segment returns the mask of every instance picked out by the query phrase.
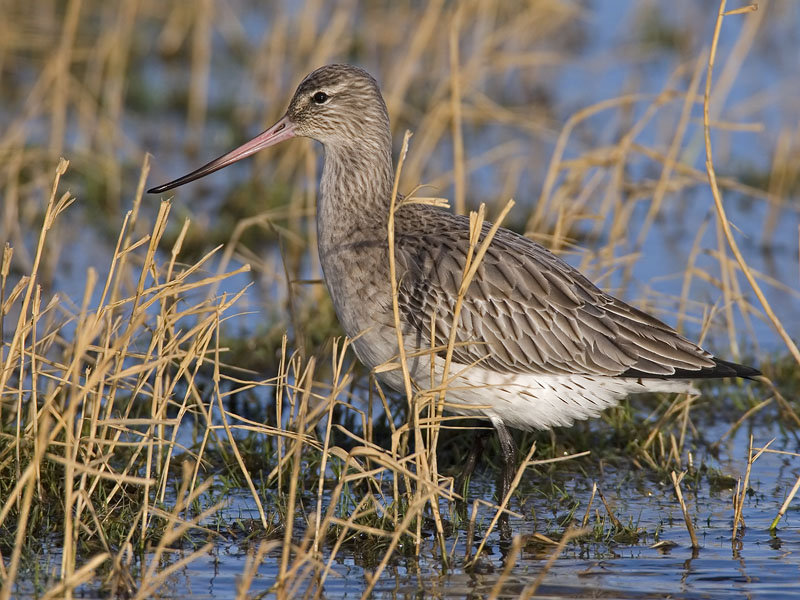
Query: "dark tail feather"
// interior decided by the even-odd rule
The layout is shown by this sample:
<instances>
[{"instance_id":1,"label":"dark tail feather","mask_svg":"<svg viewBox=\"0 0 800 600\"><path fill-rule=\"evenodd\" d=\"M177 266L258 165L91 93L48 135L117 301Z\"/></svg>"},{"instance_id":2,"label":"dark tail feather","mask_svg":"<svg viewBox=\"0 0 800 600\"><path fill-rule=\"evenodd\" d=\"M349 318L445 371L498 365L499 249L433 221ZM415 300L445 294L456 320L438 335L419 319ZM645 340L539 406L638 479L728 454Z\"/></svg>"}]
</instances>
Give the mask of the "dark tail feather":
<instances>
[{"instance_id":1,"label":"dark tail feather","mask_svg":"<svg viewBox=\"0 0 800 600\"><path fill-rule=\"evenodd\" d=\"M643 378L676 379L701 379L714 378L737 377L749 379L762 375L759 370L751 367L723 360L717 358L713 358L715 365L697 370L680 369L676 369L674 374L670 375L657 375L644 372L634 369L629 369L621 374L620 377Z\"/></svg>"}]
</instances>

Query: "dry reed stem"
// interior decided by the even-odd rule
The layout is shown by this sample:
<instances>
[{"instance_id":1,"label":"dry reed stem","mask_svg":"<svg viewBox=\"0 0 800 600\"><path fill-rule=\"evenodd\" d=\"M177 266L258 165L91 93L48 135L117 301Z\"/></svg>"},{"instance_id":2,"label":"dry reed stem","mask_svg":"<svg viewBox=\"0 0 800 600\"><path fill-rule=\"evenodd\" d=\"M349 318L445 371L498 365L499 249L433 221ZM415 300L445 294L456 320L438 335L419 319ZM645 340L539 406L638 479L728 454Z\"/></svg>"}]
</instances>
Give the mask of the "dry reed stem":
<instances>
[{"instance_id":1,"label":"dry reed stem","mask_svg":"<svg viewBox=\"0 0 800 600\"><path fill-rule=\"evenodd\" d=\"M653 194L653 198L644 221L639 231L635 246L641 248L650 229L662 205L673 170L678 158L678 154L691 116L691 112L695 102L702 72L702 54L697 59L691 80L687 89L678 123L667 153L656 188Z\"/></svg>"},{"instance_id":2,"label":"dry reed stem","mask_svg":"<svg viewBox=\"0 0 800 600\"><path fill-rule=\"evenodd\" d=\"M735 431L748 419L753 415L770 404L776 397L771 396L749 409L732 425L729 428L721 437L710 446L713 448L719 447L719 445Z\"/></svg>"},{"instance_id":3,"label":"dry reed stem","mask_svg":"<svg viewBox=\"0 0 800 600\"><path fill-rule=\"evenodd\" d=\"M558 177L566 147L572 132L581 122L599 113L612 108L629 105L653 98L653 94L641 94L637 93L602 101L582 109L571 116L564 125L560 133L550 160L541 193L535 209L525 226L525 232L535 232L543 229L544 217L548 212L550 200Z\"/></svg>"},{"instance_id":4,"label":"dry reed stem","mask_svg":"<svg viewBox=\"0 0 800 600\"><path fill-rule=\"evenodd\" d=\"M228 440L241 472L244 477L260 516L262 527L267 530L268 526L267 518L260 497L240 452L228 420L223 403L219 385L220 381L219 363L219 312L215 315L217 320L214 330L215 332L215 354L213 379L214 385L214 395L217 399L220 415ZM298 449L301 445L298 440Z\"/></svg>"},{"instance_id":5,"label":"dry reed stem","mask_svg":"<svg viewBox=\"0 0 800 600\"><path fill-rule=\"evenodd\" d=\"M321 457L320 473L317 494L317 503L315 525L315 531L313 551L316 557L320 551L320 528L326 467L330 448L330 440L333 422L333 412L336 405L336 399L346 384L346 377L340 380L343 367L343 361L348 345L348 339L344 339L340 352L338 348L338 340L334 340L332 358L334 372L333 377L334 385L327 403L329 408Z\"/></svg>"},{"instance_id":6,"label":"dry reed stem","mask_svg":"<svg viewBox=\"0 0 800 600\"><path fill-rule=\"evenodd\" d=\"M794 424L795 427L800 427L800 418L794 408L789 402L781 393L772 380L765 376L762 376L755 378L768 388L773 396L778 402L781 408L781 414Z\"/></svg>"},{"instance_id":7,"label":"dry reed stem","mask_svg":"<svg viewBox=\"0 0 800 600\"><path fill-rule=\"evenodd\" d=\"M667 409L659 419L652 427L648 436L641 445L642 452L646 452L660 433L668 421L674 416L686 412L687 408L693 401L693 397L689 394L681 394L675 396Z\"/></svg>"},{"instance_id":8,"label":"dry reed stem","mask_svg":"<svg viewBox=\"0 0 800 600\"><path fill-rule=\"evenodd\" d=\"M521 549L525 539L520 535L513 536L511 547L504 559L504 563L503 568L500 574L497 578L486 600L496 600L502 592L503 587L510 575L512 570L520 556Z\"/></svg>"},{"instance_id":9,"label":"dry reed stem","mask_svg":"<svg viewBox=\"0 0 800 600\"><path fill-rule=\"evenodd\" d=\"M89 558L81 567L74 571L70 577L59 582L53 587L46 591L41 597L42 600L48 600L52 598L56 598L61 599L70 596L73 590L89 581L96 576L98 570L109 557L107 553L103 552Z\"/></svg>"},{"instance_id":10,"label":"dry reed stem","mask_svg":"<svg viewBox=\"0 0 800 600\"><path fill-rule=\"evenodd\" d=\"M474 565L480 556L484 548L488 542L489 537L506 509L511 497L516 489L527 467L531 465L531 459L536 449L536 444L533 443L524 460L518 468L512 481L506 496L502 499L500 504L493 517L477 549L473 558L468 561L467 566Z\"/></svg>"},{"instance_id":11,"label":"dry reed stem","mask_svg":"<svg viewBox=\"0 0 800 600\"><path fill-rule=\"evenodd\" d=\"M258 569L263 562L266 555L280 545L280 542L273 540L272 541L262 540L255 551L249 550L246 557L242 573L236 582L236 600L246 600L250 597L248 593L255 577L258 573Z\"/></svg>"},{"instance_id":12,"label":"dry reed stem","mask_svg":"<svg viewBox=\"0 0 800 600\"><path fill-rule=\"evenodd\" d=\"M721 188L741 193L745 195L761 199L767 202L772 206L783 206L784 201L775 195L759 188L742 183L730 177L718 177L716 181ZM707 171L702 171L681 162L677 162L673 166L674 171L679 174L691 179L693 181L708 183L708 177ZM666 155L653 148L634 143L631 149L650 159L664 164L667 160Z\"/></svg>"},{"instance_id":13,"label":"dry reed stem","mask_svg":"<svg viewBox=\"0 0 800 600\"><path fill-rule=\"evenodd\" d=\"M587 527L591 513L591 509L593 502L598 490L597 482L595 481L593 482L592 491L589 500L587 504L584 516L581 523L581 528L585 529Z\"/></svg>"},{"instance_id":14,"label":"dry reed stem","mask_svg":"<svg viewBox=\"0 0 800 600\"><path fill-rule=\"evenodd\" d=\"M625 172L625 166L634 141L645 129L664 105L671 102L677 95L673 87L673 83L683 69L680 65L670 75L662 90L647 107L642 116L635 121L625 133L614 147L610 160L613 161L613 167L603 204L600 209L600 214L608 214L611 210L612 202L619 203L619 192L622 188ZM624 239L630 228L631 210L623 206L621 210L615 211L618 215L612 224L609 233L612 239ZM613 257L615 244L608 244L602 250L600 255L607 254L609 258ZM598 231L602 220L598 219L596 225Z\"/></svg>"},{"instance_id":15,"label":"dry reed stem","mask_svg":"<svg viewBox=\"0 0 800 600\"><path fill-rule=\"evenodd\" d=\"M429 489L428 494L420 492L412 501L409 505L403 518L392 535L390 542L382 560L372 574L365 573L367 584L361 596L362 600L369 598L381 574L388 564L393 555L396 548L400 541L401 537L407 533L413 521L418 519L426 504L436 502L438 489Z\"/></svg>"},{"instance_id":16,"label":"dry reed stem","mask_svg":"<svg viewBox=\"0 0 800 600\"><path fill-rule=\"evenodd\" d=\"M431 402L435 402L435 422L432 428L431 442L428 451L433 467L432 471L438 474L438 465L436 459L436 450L438 446L439 426L446 403L446 393L449 383L457 377L460 373L454 374L450 380L450 372L453 353L456 346L456 340L461 310L465 296L478 267L502 221L513 206L513 200L509 200L498 218L496 223L490 227L479 247L480 235L483 229L485 205L481 204L478 211L470 213L470 228L469 245L463 269L462 276L453 311L452 321L453 325L450 329L447 346L445 350L445 360L438 389L434 389L434 360L431 361L431 390L432 394L428 396ZM434 311L431 315L432 325L431 332L431 344L433 344L436 320ZM476 365L477 361L473 364L465 366L462 372ZM430 356L435 357L436 348L431 348ZM481 407L470 407L477 410Z\"/></svg>"},{"instance_id":17,"label":"dry reed stem","mask_svg":"<svg viewBox=\"0 0 800 600\"><path fill-rule=\"evenodd\" d=\"M89 307L97 278L94 270L89 269L80 313L75 316L76 334L68 348L71 353L66 364L58 364L39 354L41 344L49 342L53 332L40 339L37 327L39 321L55 304L55 299L40 311L40 290L38 286L26 298L21 291L3 299L7 302L22 298L22 319L29 309L31 319L15 331L20 358L19 382L31 377L30 420L23 430L21 420L25 414L17 405L17 443L32 433L34 438L32 458L17 481L23 496L13 493L0 511L0 523L5 521L14 502L21 501L18 522L20 535L26 533L25 523L32 504L32 493L40 484L40 466L44 460L64 466L64 503L66 507L61 582L52 592L70 596L75 586L80 585L93 575L97 566L112 558L93 497L94 491L101 480L117 482L104 501L109 503L121 484L147 488L155 483L155 479L128 474L143 447L151 450L145 454L147 473L155 459L158 472L165 469L160 452L153 456L156 447L178 448L174 440L164 440L164 426L178 427L181 419L169 420L159 418L165 404L153 394L152 413L156 418L129 418L126 411L121 418L110 418L119 382L140 376L133 393L140 391L145 373L157 373L154 392L172 395L176 381L187 368L192 354L196 360L206 354L205 345L181 356L180 343L196 340L207 345L211 332L219 329L221 313L242 295L237 293L230 302L224 296L214 311L210 305L198 305L181 312L165 308L164 303L198 286L186 278L200 267L195 265L176 275L174 271L181 238L174 246L165 281L159 284L153 248L149 249L143 271L153 273L156 284L146 289L141 284L133 297L105 304L106 297L119 281L119 257L126 257L132 249L156 238L163 229L163 219L156 223L156 234L121 248L130 219L126 215L97 310ZM129 346L154 302L161 302L161 325L156 329L148 351L143 355L132 353ZM67 194L55 203L58 180L67 165L63 160L57 172L40 238L38 256L42 255L46 235L57 217L71 202ZM76 543L79 530L99 538L107 551L90 559L87 567L76 568ZM137 449L127 467L120 473L109 462L115 449L128 446ZM188 315L199 315L205 312L210 315L178 336L170 324ZM182 361L175 381L158 383L160 370L177 355ZM133 307L126 331L120 332L120 320L111 321L110 312L125 305ZM11 556L12 573L4 570L5 590L12 590L19 553ZM40 377L57 384L46 390L41 409L36 411ZM169 515L159 510L148 509L145 501L139 512L138 523L148 522L148 516ZM66 409L56 405L60 389L70 396ZM121 558L125 545L113 559L115 572L123 569ZM81 366L89 354L98 356L89 369ZM101 414L98 398L107 395L105 414ZM139 441L121 441L121 433L138 436ZM197 518L202 520L220 508L217 504ZM25 286L35 282L35 261L33 275L25 279ZM159 577L168 577L168 571L150 581L157 588ZM141 361L123 367L126 357ZM136 426L146 426L151 434L141 434ZM101 345L92 344L94 336L101 336ZM51 416L57 418L54 426L46 425ZM151 358L155 348L164 357ZM57 442L56 437L65 432L66 440ZM202 495L208 487L192 490ZM175 532L182 535L189 523ZM135 525L128 532L129 540L135 531ZM20 385L16 394L18 399L24 387ZM169 330L171 339L168 343L164 337ZM5 370L2 385L7 386ZM207 284L220 278L203 280ZM10 352L6 360L18 353ZM20 542L18 552L26 546Z\"/></svg>"},{"instance_id":18,"label":"dry reed stem","mask_svg":"<svg viewBox=\"0 0 800 600\"><path fill-rule=\"evenodd\" d=\"M451 76L451 101L452 123L453 151L454 210L456 214L466 214L466 184L463 133L462 115L461 111L462 101L459 49L459 39L462 9L460 4L456 9L450 24L449 39L449 53Z\"/></svg>"},{"instance_id":19,"label":"dry reed stem","mask_svg":"<svg viewBox=\"0 0 800 600\"><path fill-rule=\"evenodd\" d=\"M200 556L204 555L213 547L213 543L209 542L193 552L159 571L162 556L170 551L169 547L183 536L187 531L198 526L201 522L215 513L222 507L223 501L201 511L188 521L184 521L178 516L211 487L212 480L208 480L191 490L189 486L190 482L188 475L192 469L191 465L184 463L180 489L177 495L177 502L170 513L160 513L167 518L167 528L152 551L148 567L142 574L136 598L149 598L171 574L179 570Z\"/></svg>"},{"instance_id":20,"label":"dry reed stem","mask_svg":"<svg viewBox=\"0 0 800 600\"><path fill-rule=\"evenodd\" d=\"M552 553L532 584L525 588L519 596L520 600L526 600L532 597L536 592L554 563L566 547L569 542L589 533L589 528L574 529L571 525L563 534L558 544Z\"/></svg>"},{"instance_id":21,"label":"dry reed stem","mask_svg":"<svg viewBox=\"0 0 800 600\"><path fill-rule=\"evenodd\" d=\"M4 579L2 589L0 589L0 600L8 600L11 596L11 594L17 574L22 551L24 547L24 541L27 531L27 524L30 512L35 486L35 482L33 464L29 466L29 474L25 481L23 495L20 503L18 524L14 542L14 547ZM17 487L21 487L22 479L20 479ZM15 495L8 499L9 501L16 496ZM7 502L7 506L10 506L10 502Z\"/></svg>"},{"instance_id":22,"label":"dry reed stem","mask_svg":"<svg viewBox=\"0 0 800 600\"><path fill-rule=\"evenodd\" d=\"M598 488L598 494L606 510L607 515L611 521L614 528L621 531L624 527L611 509L600 488Z\"/></svg>"},{"instance_id":23,"label":"dry reed stem","mask_svg":"<svg viewBox=\"0 0 800 600\"><path fill-rule=\"evenodd\" d=\"M394 216L397 209L399 180L403 164L408 151L408 146L411 135L411 131L406 131L403 140L397 164L390 202L390 207L388 223L388 240L390 275L390 281L392 289L393 307L393 316L397 339L399 355L406 395L410 408L413 404L413 393L412 384L407 362L405 358L405 351L398 300L399 292L397 280L397 271L395 255L395 220Z\"/></svg>"},{"instance_id":24,"label":"dry reed stem","mask_svg":"<svg viewBox=\"0 0 800 600\"><path fill-rule=\"evenodd\" d=\"M767 317L796 361L800 364L800 350L788 334L769 303L741 253L733 236L716 179L711 146L709 109L713 68L716 56L717 47L723 19L726 14L738 14L754 10L755 8L745 7L745 10L737 10L729 13L725 12L726 0L721 0L712 40L711 50L709 57L703 107L703 116L706 159L706 168L718 218L718 223L724 233L727 242L748 282L759 300Z\"/></svg>"},{"instance_id":25,"label":"dry reed stem","mask_svg":"<svg viewBox=\"0 0 800 600\"><path fill-rule=\"evenodd\" d=\"M464 562L468 564L469 563L472 551L472 547L474 543L474 536L478 511L478 507L481 500L475 499L472 504L465 541L466 549L465 551Z\"/></svg>"},{"instance_id":26,"label":"dry reed stem","mask_svg":"<svg viewBox=\"0 0 800 600\"><path fill-rule=\"evenodd\" d=\"M691 517L684 499L680 485L686 474L685 470L679 476L675 471L671 471L671 477L676 495L682 511L686 526L689 533L693 549L697 549L700 548L695 532Z\"/></svg>"},{"instance_id":27,"label":"dry reed stem","mask_svg":"<svg viewBox=\"0 0 800 600\"><path fill-rule=\"evenodd\" d=\"M715 222L716 236L720 274L722 297L722 308L725 318L726 328L728 336L728 344L730 347L732 356L738 360L740 354L736 334L736 330L734 314L734 293L732 289L734 277L732 277L730 268L731 262L727 254L723 231L719 224L718 218Z\"/></svg>"},{"instance_id":28,"label":"dry reed stem","mask_svg":"<svg viewBox=\"0 0 800 600\"><path fill-rule=\"evenodd\" d=\"M800 475L784 501L775 518L770 525L770 531L776 531L778 524L785 514L792 500L800 489Z\"/></svg>"},{"instance_id":29,"label":"dry reed stem","mask_svg":"<svg viewBox=\"0 0 800 600\"><path fill-rule=\"evenodd\" d=\"M355 519L361 516L361 509L370 498L365 495L351 513L346 521L337 520L341 526L341 530L330 551L330 555L318 579L317 588L314 597L315 600L319 598L322 594L324 589L324 583L331 571L334 562L345 539L350 532L356 529L354 525Z\"/></svg>"},{"instance_id":30,"label":"dry reed stem","mask_svg":"<svg viewBox=\"0 0 800 600\"><path fill-rule=\"evenodd\" d=\"M388 225L388 237L390 280L392 295L392 307L400 360L406 396L411 414L409 415L413 424L416 448L423 448L424 444L422 438L421 429L416 421L418 417L418 407L413 394L411 378L407 362L405 345L404 345L399 305L399 289L397 279L397 271L395 253L395 213L398 201L398 188L403 165L408 149L411 133L406 130L397 164L390 202ZM429 459L424 454L418 454L423 460L419 461L418 466L423 475L423 482L429 493L435 486L436 469L435 462L432 466ZM438 501L430 503L443 558L446 554L444 539L444 530L439 511ZM417 540L421 538L418 531ZM419 520L417 526L422 526ZM416 493L423 493L419 489ZM435 445L432 450L435 454Z\"/></svg>"},{"instance_id":31,"label":"dry reed stem","mask_svg":"<svg viewBox=\"0 0 800 600\"><path fill-rule=\"evenodd\" d=\"M210 78L210 74L212 23L214 19L215 4L209 0L200 0L194 4L193 15L193 24L191 38L191 51L189 89L187 111L187 127L190 137L189 147L196 147L202 137L206 117L208 96L207 91Z\"/></svg>"},{"instance_id":32,"label":"dry reed stem","mask_svg":"<svg viewBox=\"0 0 800 600\"><path fill-rule=\"evenodd\" d=\"M482 241L480 238L483 228L485 209L485 205L481 204L478 211L470 213L470 242L464 265L462 276L453 312L452 321L453 325L450 329L442 375L436 417L441 417L445 402L445 397L453 355L456 345L456 340L461 310L467 292L484 256L502 221L514 205L514 201L510 198L494 223L490 226Z\"/></svg>"},{"instance_id":33,"label":"dry reed stem","mask_svg":"<svg viewBox=\"0 0 800 600\"><path fill-rule=\"evenodd\" d=\"M24 339L28 329L24 326L27 313L36 282L36 278L44 249L47 233L55 220L72 202L67 194L56 201L57 188L61 177L67 170L69 162L61 159L58 165L45 214L44 223L42 227L33 264L20 310L18 323L9 347L9 352L5 359L0 376L0 389L5 389L10 374L13 360L17 357L15 350L19 353L20 359L23 354Z\"/></svg>"},{"instance_id":34,"label":"dry reed stem","mask_svg":"<svg viewBox=\"0 0 800 600\"><path fill-rule=\"evenodd\" d=\"M300 467L302 451L302 438L298 437L295 441L293 457L292 472L287 503L287 513L280 565L276 586L279 590L285 585L292 543L291 544L294 521L295 505L297 498L297 487L299 483ZM297 425L297 433L303 432L305 422L307 401L311 391L315 362L311 357L304 378L306 385L300 402Z\"/></svg>"},{"instance_id":35,"label":"dry reed stem","mask_svg":"<svg viewBox=\"0 0 800 600\"><path fill-rule=\"evenodd\" d=\"M737 490L733 498L734 511L731 543L734 548L739 540L740 523L743 530L745 526L743 515L743 508L746 495L749 488L749 483L752 466L757 459L764 453L775 440L774 438L757 451L755 455L753 453L753 436L751 435L749 440L748 457L744 480L739 479L737 486Z\"/></svg>"},{"instance_id":36,"label":"dry reed stem","mask_svg":"<svg viewBox=\"0 0 800 600\"><path fill-rule=\"evenodd\" d=\"M676 331L682 331L683 327L683 321L686 317L687 306L689 302L689 296L691 284L696 270L697 259L701 252L701 241L704 235L708 225L708 220L704 220L698 228L693 241L687 262L687 267L684 272L681 289L676 326Z\"/></svg>"}]
</instances>

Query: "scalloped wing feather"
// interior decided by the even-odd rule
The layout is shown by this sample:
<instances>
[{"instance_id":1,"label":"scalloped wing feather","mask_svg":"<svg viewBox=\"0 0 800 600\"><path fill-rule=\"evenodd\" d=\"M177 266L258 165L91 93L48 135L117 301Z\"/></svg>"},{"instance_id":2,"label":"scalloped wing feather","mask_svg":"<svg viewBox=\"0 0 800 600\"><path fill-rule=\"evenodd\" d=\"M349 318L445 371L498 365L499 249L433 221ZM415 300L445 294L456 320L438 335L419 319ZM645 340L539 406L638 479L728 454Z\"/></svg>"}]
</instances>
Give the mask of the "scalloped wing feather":
<instances>
[{"instance_id":1,"label":"scalloped wing feather","mask_svg":"<svg viewBox=\"0 0 800 600\"><path fill-rule=\"evenodd\" d=\"M600 290L575 269L537 243L502 228L497 232L463 299L456 336L455 361L464 364L478 363L483 368L500 373L622 376L630 370L640 377L670 377L680 373L685 377L715 368L716 362L710 354L680 335L664 323ZM435 315L434 345L447 346L469 243L469 223L466 218L428 207L417 207L413 215L403 215L411 235L404 235L401 226L397 240L397 256L400 273L399 300L406 322L416 329L429 344L431 336L431 316ZM489 225L484 223L483 234L488 233Z\"/></svg>"}]
</instances>

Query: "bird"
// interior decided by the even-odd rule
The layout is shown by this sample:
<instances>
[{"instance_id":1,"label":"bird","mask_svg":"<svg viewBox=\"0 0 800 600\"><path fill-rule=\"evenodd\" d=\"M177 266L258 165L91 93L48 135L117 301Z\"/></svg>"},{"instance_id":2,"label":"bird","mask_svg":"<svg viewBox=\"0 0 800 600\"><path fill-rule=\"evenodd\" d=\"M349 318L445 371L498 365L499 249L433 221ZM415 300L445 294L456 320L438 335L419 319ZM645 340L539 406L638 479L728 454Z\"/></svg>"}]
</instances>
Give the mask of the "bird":
<instances>
[{"instance_id":1,"label":"bird","mask_svg":"<svg viewBox=\"0 0 800 600\"><path fill-rule=\"evenodd\" d=\"M441 384L451 330L455 328L445 407L454 414L488 418L497 433L504 461L497 495L502 501L509 492L516 471L517 447L508 429L543 430L596 416L630 394L646 392L691 392L693 379L733 377L752 378L761 374L757 369L717 358L660 320L599 289L579 271L535 241L502 227L497 229L463 297L456 323L456 305L471 244L469 218L427 203L399 203L394 213L394 254L399 321L410 377L422 390ZM377 81L357 65L329 64L309 73L298 86L283 117L253 139L188 174L147 191L156 195L198 179L292 137L309 137L323 144L324 161L316 210L319 257L323 276L339 321L359 360L370 370L398 359L399 347L393 304L388 230L394 183L390 118ZM378 369L377 378L396 391L404 390L404 375L399 369ZM482 237L489 234L491 223L482 224Z\"/></svg>"}]
</instances>

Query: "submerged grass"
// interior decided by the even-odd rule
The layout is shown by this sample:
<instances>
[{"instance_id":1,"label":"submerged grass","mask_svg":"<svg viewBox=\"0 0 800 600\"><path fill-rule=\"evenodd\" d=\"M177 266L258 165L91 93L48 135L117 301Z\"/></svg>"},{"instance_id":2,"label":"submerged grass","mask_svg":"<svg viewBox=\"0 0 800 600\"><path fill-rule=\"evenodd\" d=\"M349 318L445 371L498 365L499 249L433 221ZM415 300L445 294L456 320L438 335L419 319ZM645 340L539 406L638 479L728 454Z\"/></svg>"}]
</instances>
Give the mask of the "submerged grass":
<instances>
[{"instance_id":1,"label":"submerged grass","mask_svg":"<svg viewBox=\"0 0 800 600\"><path fill-rule=\"evenodd\" d=\"M731 543L735 552L745 540L742 512L756 459L773 450L750 446L744 473L725 473L697 457L714 452L738 427L779 414L787 430L800 426L793 402L798 386L796 348L765 294L749 292L767 285L797 296L797 291L747 266L728 223L721 194L730 190L786 211L792 140L781 136L772 183L758 188L715 174L709 135L737 125L720 122L720 107L758 22L746 21L715 87L711 78L715 53L686 56L659 94L633 92L574 112L555 136L552 119L508 107L488 93L503 73L520 74L519 86L537 85L529 72L569 58L554 39L570 32L583 9L567 4L498 5L429 3L412 15L391 6L379 19L365 6L361 18L408 23L402 55L382 62L388 108L401 124L415 122L414 152L401 148L394 194L425 178L451 190L459 212L480 194L471 174L502 162L502 182L491 194L504 202L529 167L545 179L537 207L484 206L472 216L472 251L463 275L463 294L493 234L479 236L484 218L523 224L531 236L564 255L575 252L578 238L598 243L581 268L622 273L621 286L631 284L633 263L667 202L711 181L717 216L698 227L678 298L653 303L677 306L677 321L728 345L733 356L758 350L737 348L754 320L767 320L786 343L787 355L762 367L772 382L741 387L705 385L702 396L652 397L605 412L601 426L584 423L555 432L514 433L526 454L508 498L461 497L454 478L476 420L453 419L445 413L447 378L423 389L409 379L403 355L380 369L406 369L405 397L384 391L354 361L319 282L312 226L317 157L309 146L288 146L272 158L280 203L255 213L235 197L221 208L236 223L229 235L198 209L196 223L171 217L173 205L162 201L156 214L141 204L149 159L135 179L120 121L124 106L152 108L156 91L145 84L149 59L133 33L140 27L158 28L156 49L173 60L189 58L185 80L189 145L197 145L220 108L208 106L211 37L220 34L233 49L249 43L245 25L207 1L194 9L149 1L116 5L73 2L45 5L43 32L59 32L55 49L36 37L27 49L6 24L0 41L23 64L45 65L21 115L14 117L1 141L5 249L0 270L0 582L0 599L23 593L66 598L90 588L112 596L145 598L161 594L170 578L226 539L245 549L238 597L250 596L264 564L272 565L268 588L279 596L321 598L343 555L355 557L365 570L360 592L368 596L388 566L435 553L441 569L484 570L503 513L537 528L500 542L506 559L484 591L489 598L501 595L525 552L547 559L540 572L517 591L531 597L560 553L587 543L610 548L663 542L659 528L649 531L615 502L616 489L603 483L603 469L638 471L667 485L696 545L691 497L700 487L733 491ZM259 41L250 84L278 111L299 74L334 58L360 61L388 43L385 27L343 47L353 11L310 3L315 19L297 19L283 7L271 7L274 23ZM79 303L51 292L69 231L86 195L119 225L111 251L86 268ZM468 155L463 139L487 120L553 138L549 161L527 166L529 146L517 140ZM641 134L668 107L677 110L677 126L652 145L640 141ZM615 141L575 142L591 133L598 115L617 120ZM685 47L654 15L648 12L646 35L656 43ZM252 313L276 317L256 335L237 336L237 323ZM707 439L704 426L717 418L721 407L735 416L722 439ZM230 106L233 129L262 118L255 105ZM723 300L711 311L688 301L699 282ZM707 171L696 169L684 154L698 151L691 133L704 135ZM532 31L553 43L556 51L528 50ZM629 177L631 165L645 158L655 177ZM246 305L252 285L263 287L267 306ZM637 203L649 201L643 228L631 228ZM777 524L798 489L774 500ZM69 145L72 121L91 151ZM531 514L530 497L543 497L549 514ZM103 26L87 31L80 16L88 9ZM67 174L86 184L74 194L63 191ZM691 115L703 104L703 130L692 129ZM17 4L15 17L24 23L36 16ZM51 125L46 141L35 137L42 119ZM438 202L417 190L403 201ZM59 160L60 153L76 154L77 168ZM414 72L424 55L431 74ZM440 23L448 25L444 43L436 33ZM704 232L718 229L710 248ZM720 27L709 37L715 50ZM443 350L452 357L454 336ZM705 99L697 98L705 74ZM12 73L24 80L25 66Z\"/></svg>"}]
</instances>

